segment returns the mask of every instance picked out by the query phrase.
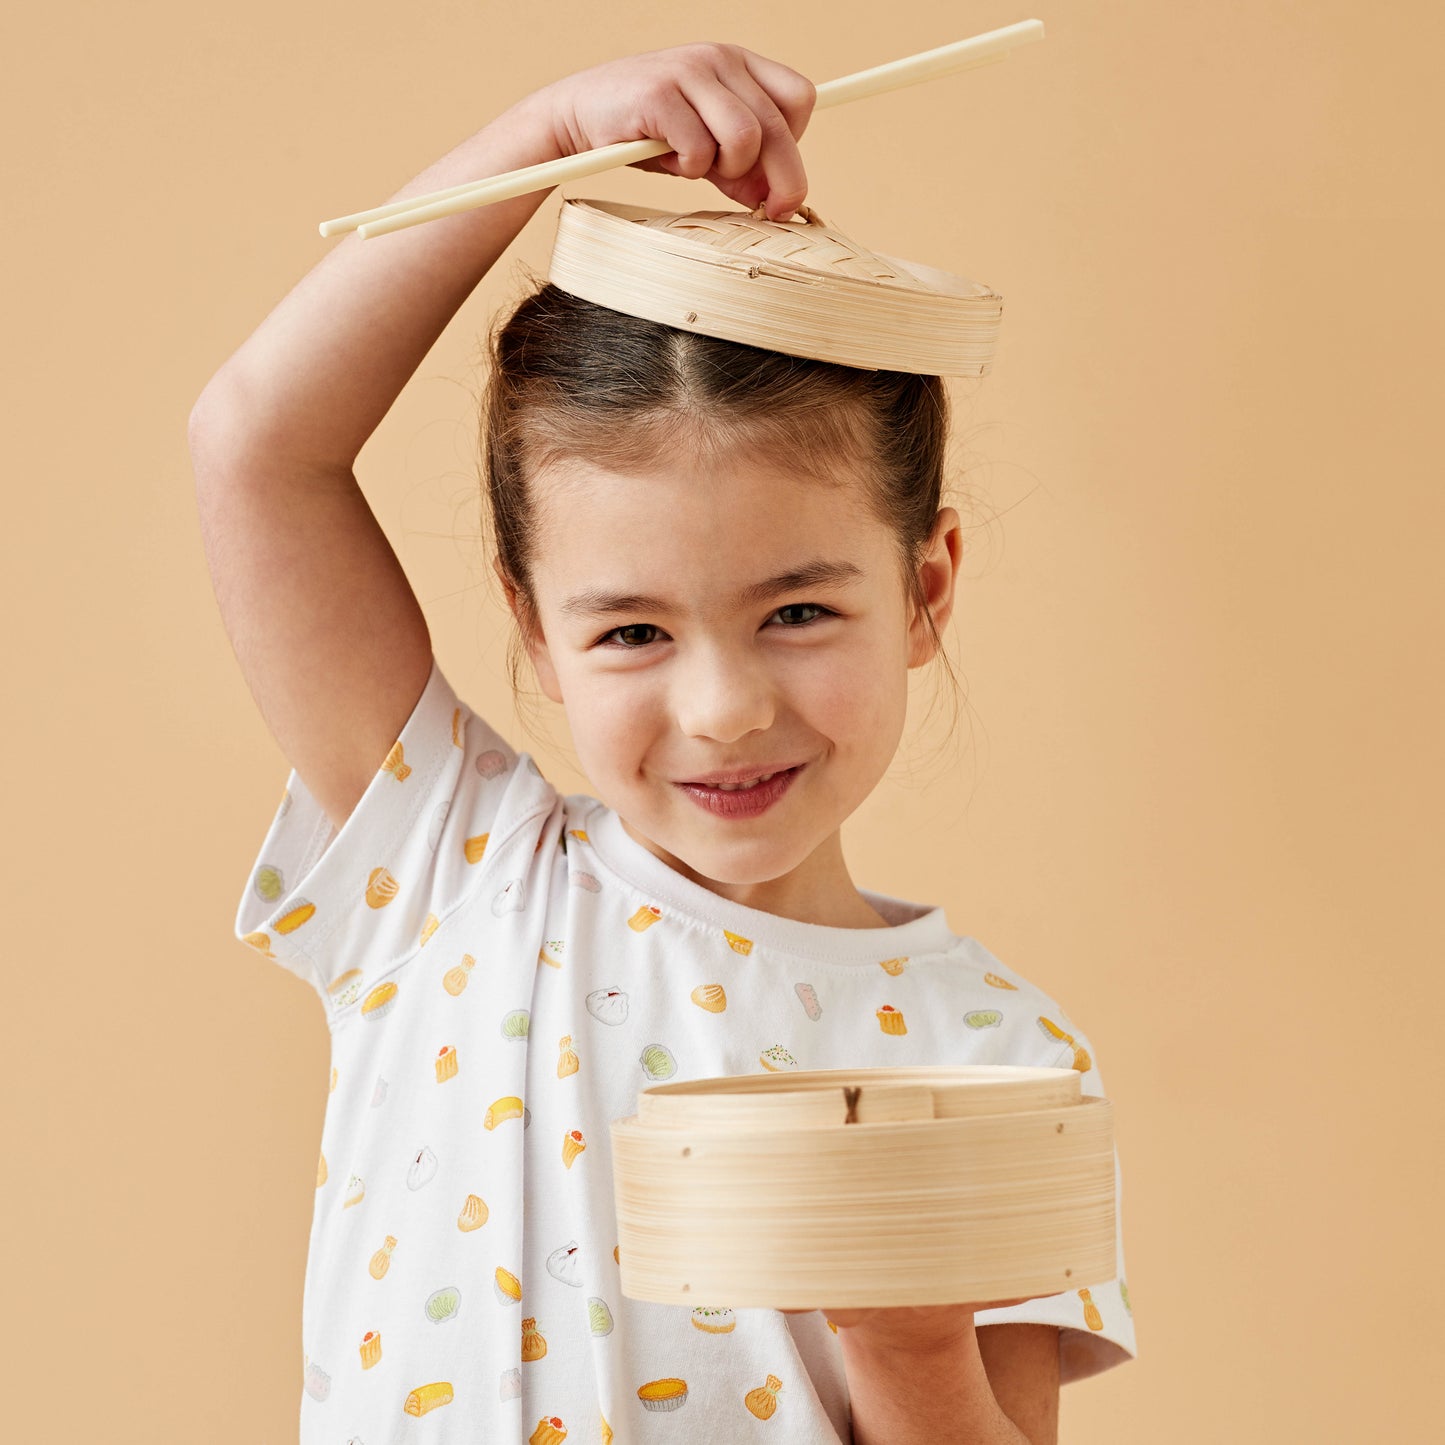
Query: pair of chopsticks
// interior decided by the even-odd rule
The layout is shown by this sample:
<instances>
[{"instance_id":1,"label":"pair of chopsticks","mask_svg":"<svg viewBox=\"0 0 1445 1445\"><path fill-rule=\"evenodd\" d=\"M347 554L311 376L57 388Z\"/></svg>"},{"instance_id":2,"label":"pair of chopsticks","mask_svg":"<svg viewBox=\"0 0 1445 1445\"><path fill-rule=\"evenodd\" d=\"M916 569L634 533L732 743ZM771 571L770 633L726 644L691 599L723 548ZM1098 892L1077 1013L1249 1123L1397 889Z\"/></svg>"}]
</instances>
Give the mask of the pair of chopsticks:
<instances>
[{"instance_id":1,"label":"pair of chopsticks","mask_svg":"<svg viewBox=\"0 0 1445 1445\"><path fill-rule=\"evenodd\" d=\"M663 140L647 138L614 144L396 202L320 223L319 230L323 237L354 230L365 239L668 153L672 148ZM814 112L838 105L1005 59L1010 49L1045 37L1042 21L1030 19L817 85Z\"/></svg>"}]
</instances>

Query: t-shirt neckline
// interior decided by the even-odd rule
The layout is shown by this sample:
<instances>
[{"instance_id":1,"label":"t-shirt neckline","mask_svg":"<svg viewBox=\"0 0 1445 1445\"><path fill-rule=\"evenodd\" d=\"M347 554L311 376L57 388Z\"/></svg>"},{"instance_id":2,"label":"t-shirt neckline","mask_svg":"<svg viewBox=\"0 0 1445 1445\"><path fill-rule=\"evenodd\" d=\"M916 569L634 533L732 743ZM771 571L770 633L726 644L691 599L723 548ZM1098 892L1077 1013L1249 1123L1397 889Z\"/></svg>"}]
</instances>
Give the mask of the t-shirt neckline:
<instances>
[{"instance_id":1,"label":"t-shirt neckline","mask_svg":"<svg viewBox=\"0 0 1445 1445\"><path fill-rule=\"evenodd\" d=\"M858 891L892 926L856 929L803 922L731 902L678 873L627 833L618 813L598 800L585 818L585 833L598 860L621 881L646 893L659 907L671 907L684 915L745 936L761 947L818 961L852 964L946 952L960 942L948 926L944 907L926 905L859 887Z\"/></svg>"}]
</instances>

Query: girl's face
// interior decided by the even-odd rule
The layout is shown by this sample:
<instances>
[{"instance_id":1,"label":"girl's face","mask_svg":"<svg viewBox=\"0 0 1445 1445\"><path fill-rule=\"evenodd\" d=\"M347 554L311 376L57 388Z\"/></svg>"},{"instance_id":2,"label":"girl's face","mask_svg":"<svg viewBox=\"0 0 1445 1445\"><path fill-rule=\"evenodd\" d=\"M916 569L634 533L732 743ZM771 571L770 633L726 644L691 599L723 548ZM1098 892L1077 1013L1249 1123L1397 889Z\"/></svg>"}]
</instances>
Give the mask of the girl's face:
<instances>
[{"instance_id":1,"label":"girl's face","mask_svg":"<svg viewBox=\"0 0 1445 1445\"><path fill-rule=\"evenodd\" d=\"M893 533L866 513L852 482L821 485L751 457L736 459L703 475L686 459L633 476L574 461L534 480L541 532L533 579L541 634L528 647L544 693L565 708L579 762L600 799L618 813L629 835L683 875L745 906L835 926L878 926L881 922L848 881L839 829L887 772L905 724L908 669L928 662L933 650L925 619L904 598ZM719 770L770 772L799 767L784 795L757 817L718 817L677 785ZM959 515L944 507L922 575L940 632L948 620L960 553ZM817 576L781 580L811 567Z\"/></svg>"}]
</instances>

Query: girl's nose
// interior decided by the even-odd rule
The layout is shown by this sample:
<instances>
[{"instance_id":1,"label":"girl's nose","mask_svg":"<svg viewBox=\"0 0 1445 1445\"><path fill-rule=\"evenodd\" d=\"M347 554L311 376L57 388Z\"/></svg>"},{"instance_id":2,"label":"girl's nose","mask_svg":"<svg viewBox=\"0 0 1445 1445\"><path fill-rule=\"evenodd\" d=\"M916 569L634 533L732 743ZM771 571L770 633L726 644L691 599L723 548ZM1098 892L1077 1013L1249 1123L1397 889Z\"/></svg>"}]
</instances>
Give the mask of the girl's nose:
<instances>
[{"instance_id":1,"label":"girl's nose","mask_svg":"<svg viewBox=\"0 0 1445 1445\"><path fill-rule=\"evenodd\" d=\"M772 725L776 711L773 686L765 669L739 660L737 654L716 650L699 650L680 671L674 705L676 723L684 734L729 744L753 731L766 730Z\"/></svg>"}]
</instances>

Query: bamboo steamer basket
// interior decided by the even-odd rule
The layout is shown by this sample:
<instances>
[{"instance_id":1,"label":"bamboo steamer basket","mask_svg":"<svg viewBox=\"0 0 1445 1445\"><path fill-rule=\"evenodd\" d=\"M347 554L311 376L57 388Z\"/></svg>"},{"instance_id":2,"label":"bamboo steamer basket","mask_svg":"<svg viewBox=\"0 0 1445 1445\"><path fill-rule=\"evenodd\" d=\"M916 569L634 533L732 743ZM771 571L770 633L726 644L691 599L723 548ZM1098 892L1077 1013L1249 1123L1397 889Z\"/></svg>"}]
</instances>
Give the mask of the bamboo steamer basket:
<instances>
[{"instance_id":1,"label":"bamboo steamer basket","mask_svg":"<svg viewBox=\"0 0 1445 1445\"><path fill-rule=\"evenodd\" d=\"M1116 1276L1115 1167L1112 1104L1100 1096L1083 1096L1076 1069L964 1065L754 1074L664 1084L639 1092L639 1113L610 1122L622 1293L633 1300L672 1304L799 1309L967 1303L1042 1296L1109 1281Z\"/></svg>"},{"instance_id":2,"label":"bamboo steamer basket","mask_svg":"<svg viewBox=\"0 0 1445 1445\"><path fill-rule=\"evenodd\" d=\"M799 206L799 220L776 222L766 219L762 205L752 212L704 211L677 213L599 199L567 198L560 209L547 279L563 290L608 308L695 332L774 351L866 369L977 377L990 373L1001 322L1002 297L985 284L868 249L827 224L813 207Z\"/></svg>"}]
</instances>

